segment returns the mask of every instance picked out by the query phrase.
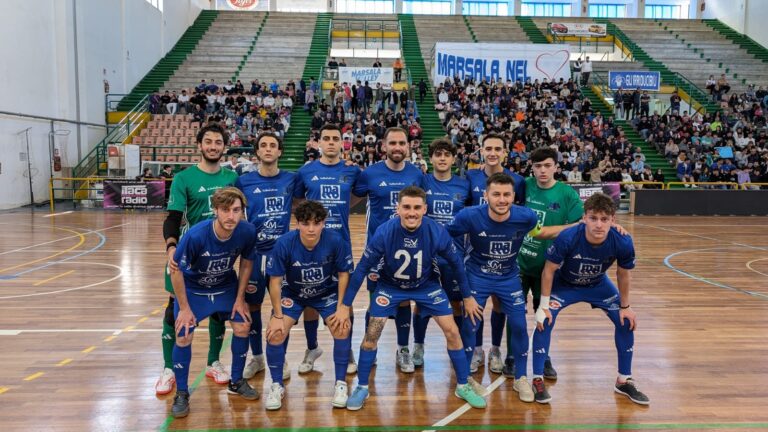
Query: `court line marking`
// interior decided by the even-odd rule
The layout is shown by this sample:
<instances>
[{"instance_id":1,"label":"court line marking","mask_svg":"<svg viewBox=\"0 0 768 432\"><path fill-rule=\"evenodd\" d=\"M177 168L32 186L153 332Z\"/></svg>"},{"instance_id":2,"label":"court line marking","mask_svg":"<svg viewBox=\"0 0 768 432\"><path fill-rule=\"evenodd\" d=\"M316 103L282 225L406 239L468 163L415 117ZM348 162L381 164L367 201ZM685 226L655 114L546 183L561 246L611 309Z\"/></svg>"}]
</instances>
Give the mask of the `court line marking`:
<instances>
[{"instance_id":1,"label":"court line marking","mask_svg":"<svg viewBox=\"0 0 768 432\"><path fill-rule=\"evenodd\" d=\"M46 373L42 372L38 372L28 376L23 379L25 381L31 381L36 379L44 375Z\"/></svg>"},{"instance_id":2,"label":"court line marking","mask_svg":"<svg viewBox=\"0 0 768 432\"><path fill-rule=\"evenodd\" d=\"M38 286L46 283L51 281L65 276L75 272L75 270L71 270L66 272L49 278L35 283L34 282L33 286Z\"/></svg>"},{"instance_id":3,"label":"court line marking","mask_svg":"<svg viewBox=\"0 0 768 432\"><path fill-rule=\"evenodd\" d=\"M432 427L439 427L446 426L450 423L457 419L472 408L468 403L466 403L460 407L450 414L444 418L433 424ZM495 380L486 388L486 392L482 396L486 397L488 396L507 380L507 377L501 376ZM426 430L423 432L434 432L434 430Z\"/></svg>"},{"instance_id":4,"label":"court line marking","mask_svg":"<svg viewBox=\"0 0 768 432\"><path fill-rule=\"evenodd\" d=\"M763 276L764 276L768 277L768 274L764 273L761 272L751 267L752 263L760 261L763 261L768 260L768 258L760 258L748 262L746 263L746 267L750 270Z\"/></svg>"},{"instance_id":5,"label":"court line marking","mask_svg":"<svg viewBox=\"0 0 768 432\"><path fill-rule=\"evenodd\" d=\"M60 260L50 262L46 264L28 269L24 271L17 273L13 276L17 277L22 275L49 267L60 263L64 263L80 257L86 255L90 254L101 248L106 242L106 236L98 232L94 233L101 238L98 244L92 248L83 252L74 255Z\"/></svg>"},{"instance_id":6,"label":"court line marking","mask_svg":"<svg viewBox=\"0 0 768 432\"><path fill-rule=\"evenodd\" d=\"M96 233L115 228L120 227L131 224L130 222L128 223L120 224L97 230L90 230L80 233L76 231L77 235L68 236L53 240L24 247L8 251L0 252L0 256L7 254L25 250L40 246L46 245L58 242L63 240L75 238L79 237L81 235L86 235ZM30 226L47 227L44 225L27 225ZM51 227L57 229L66 229L59 227ZM10 223L0 223L0 224L5 225Z\"/></svg>"},{"instance_id":7,"label":"court line marking","mask_svg":"<svg viewBox=\"0 0 768 432\"><path fill-rule=\"evenodd\" d=\"M67 358L63 360L56 364L58 367L66 365L73 361L73 359L71 358Z\"/></svg>"},{"instance_id":8,"label":"court line marking","mask_svg":"<svg viewBox=\"0 0 768 432\"><path fill-rule=\"evenodd\" d=\"M701 235L689 233L683 231L670 229L653 225L636 222L630 222L635 225L653 228L661 230L690 236L713 241L720 243L730 243L730 244L763 251L768 251L768 248L749 245L747 244L730 241Z\"/></svg>"},{"instance_id":9,"label":"court line marking","mask_svg":"<svg viewBox=\"0 0 768 432\"><path fill-rule=\"evenodd\" d=\"M0 394L2 394L8 391L10 389L7 387L0 387Z\"/></svg>"},{"instance_id":10,"label":"court line marking","mask_svg":"<svg viewBox=\"0 0 768 432\"><path fill-rule=\"evenodd\" d=\"M86 354L91 352L97 348L95 345L92 345L82 350L81 352Z\"/></svg>"},{"instance_id":11,"label":"court line marking","mask_svg":"<svg viewBox=\"0 0 768 432\"><path fill-rule=\"evenodd\" d=\"M31 297L55 294L90 288L112 282L113 281L122 277L123 273L122 267L113 264L90 262L72 262L61 260L58 264L81 264L98 265L116 268L119 270L118 275L100 282L93 283L81 286L52 291L37 293L23 294L7 296L1 296L0 300Z\"/></svg>"},{"instance_id":12,"label":"court line marking","mask_svg":"<svg viewBox=\"0 0 768 432\"><path fill-rule=\"evenodd\" d=\"M80 239L76 245L66 249L45 257L30 261L25 262L20 264L2 269L0 269L0 273L4 273L4 272L22 267L52 258L69 252L74 250L78 248L85 243L85 235L76 231L59 227L55 228L75 233Z\"/></svg>"},{"instance_id":13,"label":"court line marking","mask_svg":"<svg viewBox=\"0 0 768 432\"><path fill-rule=\"evenodd\" d=\"M48 218L73 213L72 209L71 211L67 211L56 213L45 215L41 216L44 218Z\"/></svg>"}]
</instances>

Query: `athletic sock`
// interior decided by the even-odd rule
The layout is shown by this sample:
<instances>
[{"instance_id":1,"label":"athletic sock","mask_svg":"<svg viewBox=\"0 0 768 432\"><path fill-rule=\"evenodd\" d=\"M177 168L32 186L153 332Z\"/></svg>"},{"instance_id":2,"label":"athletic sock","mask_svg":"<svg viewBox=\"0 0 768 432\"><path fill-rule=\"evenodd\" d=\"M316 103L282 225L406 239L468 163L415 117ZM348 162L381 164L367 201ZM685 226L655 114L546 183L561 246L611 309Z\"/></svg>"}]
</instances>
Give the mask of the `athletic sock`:
<instances>
[{"instance_id":1,"label":"athletic sock","mask_svg":"<svg viewBox=\"0 0 768 432\"><path fill-rule=\"evenodd\" d=\"M311 321L304 320L304 326L307 343L307 348L311 350L318 348L318 333L319 319L309 320Z\"/></svg>"},{"instance_id":2,"label":"athletic sock","mask_svg":"<svg viewBox=\"0 0 768 432\"><path fill-rule=\"evenodd\" d=\"M254 311L251 315L251 319L252 319L248 338L252 354L255 356L263 354L262 329L262 321L260 311Z\"/></svg>"},{"instance_id":3,"label":"athletic sock","mask_svg":"<svg viewBox=\"0 0 768 432\"><path fill-rule=\"evenodd\" d=\"M219 361L221 348L222 348L224 340L224 336L226 329L224 322L213 318L213 316L209 318L209 338L210 340L208 356L208 366L212 365L214 362Z\"/></svg>"},{"instance_id":4,"label":"athletic sock","mask_svg":"<svg viewBox=\"0 0 768 432\"><path fill-rule=\"evenodd\" d=\"M266 358L272 381L281 385L283 385L283 370L285 359L285 350L283 345L274 345L267 342L266 349Z\"/></svg>"},{"instance_id":5,"label":"athletic sock","mask_svg":"<svg viewBox=\"0 0 768 432\"><path fill-rule=\"evenodd\" d=\"M358 362L358 385L367 387L372 367L377 355L377 350L364 350L361 346Z\"/></svg>"},{"instance_id":6,"label":"athletic sock","mask_svg":"<svg viewBox=\"0 0 768 432\"><path fill-rule=\"evenodd\" d=\"M490 320L491 324L492 338L492 345L498 348L501 344L506 316L503 312L492 311Z\"/></svg>"},{"instance_id":7,"label":"athletic sock","mask_svg":"<svg viewBox=\"0 0 768 432\"><path fill-rule=\"evenodd\" d=\"M335 377L337 381L345 382L347 369L351 348L351 336L343 339L335 339L334 342L333 358L335 367Z\"/></svg>"},{"instance_id":8,"label":"athletic sock","mask_svg":"<svg viewBox=\"0 0 768 432\"><path fill-rule=\"evenodd\" d=\"M410 304L407 306L398 306L395 321L397 329L397 341L398 345L405 346L409 346L409 336L412 316Z\"/></svg>"},{"instance_id":9,"label":"athletic sock","mask_svg":"<svg viewBox=\"0 0 768 432\"><path fill-rule=\"evenodd\" d=\"M175 345L175 331L174 326L167 323L163 321L162 340L162 346L164 363L164 367L169 369L173 369L173 349Z\"/></svg>"},{"instance_id":10,"label":"athletic sock","mask_svg":"<svg viewBox=\"0 0 768 432\"><path fill-rule=\"evenodd\" d=\"M174 344L172 357L174 374L175 375L177 391L188 391L188 385L189 369L191 361L192 350L191 349L191 345L184 347L180 347Z\"/></svg>"},{"instance_id":11,"label":"athletic sock","mask_svg":"<svg viewBox=\"0 0 768 432\"><path fill-rule=\"evenodd\" d=\"M245 366L249 342L249 337L243 337L233 336L231 344L232 361L231 372L231 382L235 383L242 379L243 373Z\"/></svg>"},{"instance_id":12,"label":"athletic sock","mask_svg":"<svg viewBox=\"0 0 768 432\"><path fill-rule=\"evenodd\" d=\"M421 316L421 314L413 314L414 343L419 344L424 344L426 332L430 316Z\"/></svg>"},{"instance_id":13,"label":"athletic sock","mask_svg":"<svg viewBox=\"0 0 768 432\"><path fill-rule=\"evenodd\" d=\"M484 324L484 320L481 320L477 326L477 329L475 335L476 340L475 341L475 347L480 348L482 348L483 344Z\"/></svg>"},{"instance_id":14,"label":"athletic sock","mask_svg":"<svg viewBox=\"0 0 768 432\"><path fill-rule=\"evenodd\" d=\"M467 358L464 354L463 349L452 350L448 349L447 351L457 377L457 384L462 385L467 384L467 380L469 375L469 364Z\"/></svg>"}]
</instances>

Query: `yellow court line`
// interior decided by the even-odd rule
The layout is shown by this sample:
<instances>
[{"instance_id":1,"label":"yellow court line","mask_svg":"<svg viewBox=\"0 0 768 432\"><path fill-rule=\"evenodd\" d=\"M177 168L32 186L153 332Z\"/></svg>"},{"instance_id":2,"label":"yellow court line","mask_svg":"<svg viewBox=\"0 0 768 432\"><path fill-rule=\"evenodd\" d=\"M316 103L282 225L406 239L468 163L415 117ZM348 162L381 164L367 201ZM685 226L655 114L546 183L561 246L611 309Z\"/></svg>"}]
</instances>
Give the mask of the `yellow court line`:
<instances>
[{"instance_id":1,"label":"yellow court line","mask_svg":"<svg viewBox=\"0 0 768 432\"><path fill-rule=\"evenodd\" d=\"M44 372L37 372L37 373L30 375L25 378L24 377L24 381L31 381L40 377L44 375Z\"/></svg>"},{"instance_id":2,"label":"yellow court line","mask_svg":"<svg viewBox=\"0 0 768 432\"><path fill-rule=\"evenodd\" d=\"M35 283L34 282L33 286L38 286L56 279L63 277L72 273L76 271L75 270L71 270L66 272L52 277Z\"/></svg>"},{"instance_id":3,"label":"yellow court line","mask_svg":"<svg viewBox=\"0 0 768 432\"><path fill-rule=\"evenodd\" d=\"M156 309L152 311L151 314L151 315L155 315L159 313L160 313L161 310L160 309Z\"/></svg>"},{"instance_id":4,"label":"yellow court line","mask_svg":"<svg viewBox=\"0 0 768 432\"><path fill-rule=\"evenodd\" d=\"M81 351L83 353L89 353L97 348L95 347L97 346L91 346Z\"/></svg>"},{"instance_id":5,"label":"yellow court line","mask_svg":"<svg viewBox=\"0 0 768 432\"><path fill-rule=\"evenodd\" d=\"M135 328L135 326L128 326L121 331L126 332L136 329Z\"/></svg>"},{"instance_id":6,"label":"yellow court line","mask_svg":"<svg viewBox=\"0 0 768 432\"><path fill-rule=\"evenodd\" d=\"M35 260L22 263L8 268L0 269L0 273L4 272L39 262L67 253L78 248L85 243L85 235L76 231L64 228L54 227L54 228L70 232L75 234L79 236L80 240L75 246L69 248L48 256Z\"/></svg>"},{"instance_id":7,"label":"yellow court line","mask_svg":"<svg viewBox=\"0 0 768 432\"><path fill-rule=\"evenodd\" d=\"M104 342L110 342L116 338L116 336L115 335L111 335L104 339Z\"/></svg>"},{"instance_id":8,"label":"yellow court line","mask_svg":"<svg viewBox=\"0 0 768 432\"><path fill-rule=\"evenodd\" d=\"M67 364L68 364L74 360L70 358L67 358L58 363L56 366L63 366Z\"/></svg>"},{"instance_id":9,"label":"yellow court line","mask_svg":"<svg viewBox=\"0 0 768 432\"><path fill-rule=\"evenodd\" d=\"M2 394L9 390L9 388L7 387L0 387L0 394Z\"/></svg>"},{"instance_id":10,"label":"yellow court line","mask_svg":"<svg viewBox=\"0 0 768 432\"><path fill-rule=\"evenodd\" d=\"M142 323L147 320L148 320L148 317L145 316L141 318L138 321L138 323Z\"/></svg>"}]
</instances>

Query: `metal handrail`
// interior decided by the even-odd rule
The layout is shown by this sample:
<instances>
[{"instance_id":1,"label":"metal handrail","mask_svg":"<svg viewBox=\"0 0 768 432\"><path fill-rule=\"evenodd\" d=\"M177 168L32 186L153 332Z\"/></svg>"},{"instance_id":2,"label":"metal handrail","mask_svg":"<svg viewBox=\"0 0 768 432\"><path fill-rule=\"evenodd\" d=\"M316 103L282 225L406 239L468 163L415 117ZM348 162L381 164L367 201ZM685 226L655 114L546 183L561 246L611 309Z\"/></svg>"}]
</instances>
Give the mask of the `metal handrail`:
<instances>
[{"instance_id":1,"label":"metal handrail","mask_svg":"<svg viewBox=\"0 0 768 432\"><path fill-rule=\"evenodd\" d=\"M669 189L673 186L679 186L692 185L697 187L702 185L705 186L731 186L735 190L739 189L740 185L736 182L667 182L667 189Z\"/></svg>"}]
</instances>

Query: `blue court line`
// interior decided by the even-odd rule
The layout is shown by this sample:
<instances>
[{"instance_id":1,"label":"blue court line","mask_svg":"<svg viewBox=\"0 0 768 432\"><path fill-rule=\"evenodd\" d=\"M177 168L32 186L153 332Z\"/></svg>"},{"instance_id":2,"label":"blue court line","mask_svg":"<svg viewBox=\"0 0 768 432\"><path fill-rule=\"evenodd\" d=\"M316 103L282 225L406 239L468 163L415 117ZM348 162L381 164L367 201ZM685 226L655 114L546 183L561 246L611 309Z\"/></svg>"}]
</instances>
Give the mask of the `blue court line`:
<instances>
[{"instance_id":1,"label":"blue court line","mask_svg":"<svg viewBox=\"0 0 768 432\"><path fill-rule=\"evenodd\" d=\"M673 253L664 258L664 262L665 266L672 270L689 278L715 286L736 292L747 294L751 296L763 299L768 300L768 296L767 294L741 289L717 282L689 273L674 266L670 263L670 259L676 256L692 252L696 252L712 250L735 249L732 247L717 247L715 248L707 248L686 250Z\"/></svg>"},{"instance_id":2,"label":"blue court line","mask_svg":"<svg viewBox=\"0 0 768 432\"><path fill-rule=\"evenodd\" d=\"M106 237L99 232L95 232L91 232L83 233L83 235L91 234L95 234L100 237L100 241L97 245L90 249L69 257L59 260L54 261L11 275L14 278L18 277L25 274L42 269L64 262L69 261L82 256L92 253L99 249L104 245L106 241Z\"/></svg>"}]
</instances>

